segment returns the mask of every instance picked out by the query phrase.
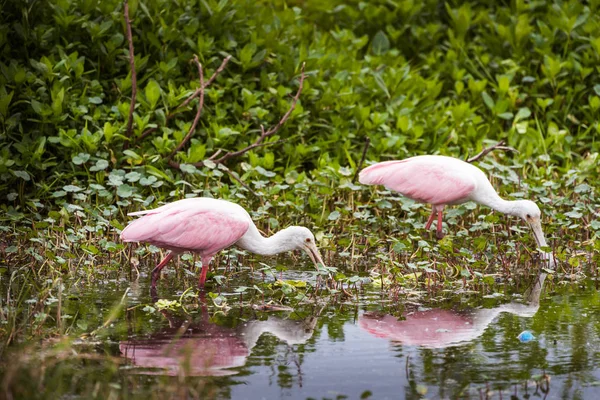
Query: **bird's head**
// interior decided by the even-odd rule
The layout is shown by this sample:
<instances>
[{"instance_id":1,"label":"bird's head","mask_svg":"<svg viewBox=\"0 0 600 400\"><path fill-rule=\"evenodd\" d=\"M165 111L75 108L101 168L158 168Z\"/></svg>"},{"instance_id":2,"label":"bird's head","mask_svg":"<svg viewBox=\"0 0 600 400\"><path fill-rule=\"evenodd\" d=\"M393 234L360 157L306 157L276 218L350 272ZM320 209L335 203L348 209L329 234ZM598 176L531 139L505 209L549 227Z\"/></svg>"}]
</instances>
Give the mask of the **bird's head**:
<instances>
[{"instance_id":1,"label":"bird's head","mask_svg":"<svg viewBox=\"0 0 600 400\"><path fill-rule=\"evenodd\" d=\"M529 225L533 232L538 247L545 247L547 246L541 225L541 211L535 202L528 200L516 200L514 208L514 215L521 218Z\"/></svg>"},{"instance_id":2,"label":"bird's head","mask_svg":"<svg viewBox=\"0 0 600 400\"><path fill-rule=\"evenodd\" d=\"M319 263L325 265L316 244L315 238L312 232L308 228L300 226L293 226L286 229L289 233L295 249L305 251L311 259L317 268Z\"/></svg>"},{"instance_id":3,"label":"bird's head","mask_svg":"<svg viewBox=\"0 0 600 400\"><path fill-rule=\"evenodd\" d=\"M528 200L515 200L516 217L517 216L521 218L528 223L531 223L535 221L539 221L541 217L541 211L535 202Z\"/></svg>"}]
</instances>

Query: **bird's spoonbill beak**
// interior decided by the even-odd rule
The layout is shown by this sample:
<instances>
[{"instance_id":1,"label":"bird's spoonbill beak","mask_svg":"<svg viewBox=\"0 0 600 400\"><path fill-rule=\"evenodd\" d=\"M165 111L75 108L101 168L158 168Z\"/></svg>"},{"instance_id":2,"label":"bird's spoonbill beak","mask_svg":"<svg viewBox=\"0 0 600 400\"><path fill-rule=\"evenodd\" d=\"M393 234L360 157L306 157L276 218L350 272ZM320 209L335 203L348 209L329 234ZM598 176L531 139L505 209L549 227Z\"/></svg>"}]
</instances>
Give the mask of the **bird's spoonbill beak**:
<instances>
[{"instance_id":1,"label":"bird's spoonbill beak","mask_svg":"<svg viewBox=\"0 0 600 400\"><path fill-rule=\"evenodd\" d=\"M529 225L532 230L535 240L539 249L541 249L548 246L541 226L541 222L539 218L532 218L527 221ZM542 257L543 259L548 260L549 264L552 268L557 264L552 254L553 253L549 253L543 252Z\"/></svg>"},{"instance_id":2,"label":"bird's spoonbill beak","mask_svg":"<svg viewBox=\"0 0 600 400\"><path fill-rule=\"evenodd\" d=\"M547 245L543 231L541 226L541 222L539 218L532 218L527 221L529 225L532 230L535 240L539 248L547 247Z\"/></svg>"},{"instance_id":3,"label":"bird's spoonbill beak","mask_svg":"<svg viewBox=\"0 0 600 400\"><path fill-rule=\"evenodd\" d=\"M306 243L304 248L307 253L317 268L319 263L324 266L326 266L325 265L321 256L321 255L314 242L309 242L311 243Z\"/></svg>"}]
</instances>

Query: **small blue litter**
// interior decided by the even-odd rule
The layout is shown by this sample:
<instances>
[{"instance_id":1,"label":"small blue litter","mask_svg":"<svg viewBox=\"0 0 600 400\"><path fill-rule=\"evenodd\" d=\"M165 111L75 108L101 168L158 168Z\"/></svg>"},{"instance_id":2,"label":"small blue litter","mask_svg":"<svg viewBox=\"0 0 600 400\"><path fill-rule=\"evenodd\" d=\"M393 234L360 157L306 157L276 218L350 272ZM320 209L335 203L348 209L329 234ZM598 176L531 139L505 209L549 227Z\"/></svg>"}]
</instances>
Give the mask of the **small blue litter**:
<instances>
[{"instance_id":1,"label":"small blue litter","mask_svg":"<svg viewBox=\"0 0 600 400\"><path fill-rule=\"evenodd\" d=\"M522 342L524 343L532 341L536 339L534 335L529 331L523 331L523 332L519 334L517 338Z\"/></svg>"}]
</instances>

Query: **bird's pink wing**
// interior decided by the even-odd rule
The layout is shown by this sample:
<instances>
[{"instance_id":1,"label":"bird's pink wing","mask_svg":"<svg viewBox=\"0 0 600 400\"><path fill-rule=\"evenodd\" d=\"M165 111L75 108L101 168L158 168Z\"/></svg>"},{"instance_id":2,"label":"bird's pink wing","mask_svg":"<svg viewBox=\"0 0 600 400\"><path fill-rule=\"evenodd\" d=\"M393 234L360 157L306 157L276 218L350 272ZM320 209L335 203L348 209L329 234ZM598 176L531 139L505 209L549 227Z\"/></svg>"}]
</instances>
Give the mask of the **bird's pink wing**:
<instances>
[{"instance_id":1,"label":"bird's pink wing","mask_svg":"<svg viewBox=\"0 0 600 400\"><path fill-rule=\"evenodd\" d=\"M221 210L208 207L175 206L170 205L153 210L128 225L121 233L121 239L126 242L145 242L176 251L194 251L206 254L213 254L235 243L246 233L250 223L249 219L228 210Z\"/></svg>"},{"instance_id":2,"label":"bird's pink wing","mask_svg":"<svg viewBox=\"0 0 600 400\"><path fill-rule=\"evenodd\" d=\"M450 204L466 200L476 187L476 181L467 171L457 168L452 164L446 165L441 161L432 161L417 157L404 160L378 163L362 170L359 176L359 181L364 184L376 185L380 184L405 196L421 202L437 205Z\"/></svg>"}]
</instances>

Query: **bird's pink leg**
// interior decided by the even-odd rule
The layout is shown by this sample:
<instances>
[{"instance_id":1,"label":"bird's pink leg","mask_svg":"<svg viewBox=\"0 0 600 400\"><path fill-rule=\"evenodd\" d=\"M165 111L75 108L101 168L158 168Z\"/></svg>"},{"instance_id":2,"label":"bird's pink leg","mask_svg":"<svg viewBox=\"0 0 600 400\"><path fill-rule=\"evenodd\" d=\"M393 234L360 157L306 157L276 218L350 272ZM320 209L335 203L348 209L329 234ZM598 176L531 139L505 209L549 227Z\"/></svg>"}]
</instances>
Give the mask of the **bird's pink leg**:
<instances>
[{"instance_id":1,"label":"bird's pink leg","mask_svg":"<svg viewBox=\"0 0 600 400\"><path fill-rule=\"evenodd\" d=\"M156 282L160 279L160 275L161 271L172 258L174 254L170 251L163 260L153 269L151 274L152 276L152 288L156 288Z\"/></svg>"},{"instance_id":2,"label":"bird's pink leg","mask_svg":"<svg viewBox=\"0 0 600 400\"><path fill-rule=\"evenodd\" d=\"M442 229L443 209L439 209L437 212L437 228L436 235L438 239L442 239L444 236L443 230Z\"/></svg>"},{"instance_id":3,"label":"bird's pink leg","mask_svg":"<svg viewBox=\"0 0 600 400\"><path fill-rule=\"evenodd\" d=\"M435 217L436 213L435 207L433 207L432 210L432 212L426 224L425 229L428 230L429 230Z\"/></svg>"},{"instance_id":4,"label":"bird's pink leg","mask_svg":"<svg viewBox=\"0 0 600 400\"><path fill-rule=\"evenodd\" d=\"M199 286L200 289L203 289L205 284L206 277L211 259L213 258L211 257L202 257L202 268L198 286Z\"/></svg>"}]
</instances>

